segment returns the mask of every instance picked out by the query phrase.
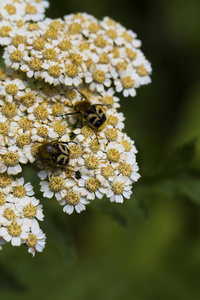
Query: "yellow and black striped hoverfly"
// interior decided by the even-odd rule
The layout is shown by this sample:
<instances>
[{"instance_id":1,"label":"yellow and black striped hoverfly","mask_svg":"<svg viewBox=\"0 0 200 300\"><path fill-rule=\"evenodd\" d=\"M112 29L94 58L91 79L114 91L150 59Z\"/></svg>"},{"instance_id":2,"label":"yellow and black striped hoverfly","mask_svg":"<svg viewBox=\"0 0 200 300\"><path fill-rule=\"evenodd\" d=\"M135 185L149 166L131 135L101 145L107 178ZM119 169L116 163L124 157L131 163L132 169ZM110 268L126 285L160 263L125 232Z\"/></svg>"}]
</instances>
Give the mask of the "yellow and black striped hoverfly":
<instances>
[{"instance_id":1,"label":"yellow and black striped hoverfly","mask_svg":"<svg viewBox=\"0 0 200 300\"><path fill-rule=\"evenodd\" d=\"M74 106L75 112L65 114L65 115L62 116L79 114L81 118L81 123L82 125L82 120L93 130L96 136L98 142L99 144L97 133L105 128L107 123L106 116L104 112L101 107L103 106L107 106L108 107L110 105L98 104L91 104L91 103L87 97L76 88L75 88L81 95L84 99L81 100L76 102Z\"/></svg>"},{"instance_id":2,"label":"yellow and black striped hoverfly","mask_svg":"<svg viewBox=\"0 0 200 300\"><path fill-rule=\"evenodd\" d=\"M47 165L53 169L56 167L67 170L70 170L65 167L69 164L70 158L70 151L68 147L69 142L70 143L76 143L72 141L67 142L55 140L56 141L47 141L43 143L42 144L38 149L38 155L39 159L38 160L44 161ZM41 143L41 142L36 141L36 142Z\"/></svg>"}]
</instances>

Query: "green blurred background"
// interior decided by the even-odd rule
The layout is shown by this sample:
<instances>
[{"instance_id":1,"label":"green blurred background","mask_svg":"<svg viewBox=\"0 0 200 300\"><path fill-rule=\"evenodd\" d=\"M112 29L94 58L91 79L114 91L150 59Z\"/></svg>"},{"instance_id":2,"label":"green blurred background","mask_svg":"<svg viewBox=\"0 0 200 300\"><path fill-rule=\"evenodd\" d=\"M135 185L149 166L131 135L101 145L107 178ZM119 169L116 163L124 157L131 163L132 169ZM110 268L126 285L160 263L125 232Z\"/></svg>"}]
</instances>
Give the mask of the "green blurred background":
<instances>
[{"instance_id":1,"label":"green blurred background","mask_svg":"<svg viewBox=\"0 0 200 300\"><path fill-rule=\"evenodd\" d=\"M199 140L200 126L200 16L200 0L170 0L166 1L125 0L121 1L107 0L85 0L51 1L51 6L46 15L53 18L80 11L89 13L100 19L104 16L109 16L136 32L143 43L142 50L153 65L152 84L140 88L135 99L122 99L121 103L126 119L126 133L134 139L139 152L137 158L140 167L141 179L134 185L132 198L123 204L110 204L108 200L94 201L82 214L65 215L54 199L43 199L38 191L36 196L41 198L45 214L45 220L41 225L47 236L47 243L44 252L32 258L23 247L4 246L0 254L0 300L21 299L55 299L84 300L88 299L99 300L103 299L114 300L128 299L135 300L200 300L200 144ZM40 181L32 175L31 168L25 168L24 175L38 186Z\"/></svg>"}]
</instances>

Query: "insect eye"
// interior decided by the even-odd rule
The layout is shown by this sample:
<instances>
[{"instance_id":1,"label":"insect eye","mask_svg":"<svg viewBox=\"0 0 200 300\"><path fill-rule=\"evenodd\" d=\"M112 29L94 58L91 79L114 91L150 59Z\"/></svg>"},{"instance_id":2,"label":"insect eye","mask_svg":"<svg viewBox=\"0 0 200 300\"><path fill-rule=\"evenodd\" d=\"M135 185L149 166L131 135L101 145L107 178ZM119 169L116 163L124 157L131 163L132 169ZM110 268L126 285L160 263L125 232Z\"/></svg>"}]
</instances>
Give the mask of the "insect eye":
<instances>
[{"instance_id":1,"label":"insect eye","mask_svg":"<svg viewBox=\"0 0 200 300\"><path fill-rule=\"evenodd\" d=\"M102 124L101 120L97 120L99 121L96 121L96 127L98 127Z\"/></svg>"},{"instance_id":2,"label":"insect eye","mask_svg":"<svg viewBox=\"0 0 200 300\"><path fill-rule=\"evenodd\" d=\"M46 150L47 153L52 153L53 149L54 148L50 145L47 145Z\"/></svg>"}]
</instances>

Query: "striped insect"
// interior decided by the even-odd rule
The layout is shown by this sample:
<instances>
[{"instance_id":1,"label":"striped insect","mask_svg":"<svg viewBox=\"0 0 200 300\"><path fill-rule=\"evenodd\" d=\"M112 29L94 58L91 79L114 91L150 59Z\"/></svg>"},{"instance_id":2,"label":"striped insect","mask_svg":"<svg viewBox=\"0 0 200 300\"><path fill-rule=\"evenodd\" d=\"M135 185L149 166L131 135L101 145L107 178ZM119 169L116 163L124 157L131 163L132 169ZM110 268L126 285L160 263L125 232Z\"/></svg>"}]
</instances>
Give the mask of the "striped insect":
<instances>
[{"instance_id":1,"label":"striped insect","mask_svg":"<svg viewBox=\"0 0 200 300\"><path fill-rule=\"evenodd\" d=\"M55 167L59 167L59 168L68 170L70 170L65 167L69 164L70 158L70 151L68 147L69 142L70 143L76 143L72 141L67 142L59 141L55 140L57 141L49 141L42 143L42 145L38 147L38 152L39 160L46 162L47 165L54 169Z\"/></svg>"},{"instance_id":2,"label":"striped insect","mask_svg":"<svg viewBox=\"0 0 200 300\"><path fill-rule=\"evenodd\" d=\"M109 105L99 104L91 104L91 103L87 97L77 89L76 89L82 96L85 99L79 100L81 101L76 102L74 106L75 111L76 112L64 114L67 115L72 115L79 114L81 118L81 122L82 124L82 120L93 130L96 136L98 142L99 144L97 133L105 128L107 123L106 116L106 115L102 109L102 106L107 106Z\"/></svg>"}]
</instances>

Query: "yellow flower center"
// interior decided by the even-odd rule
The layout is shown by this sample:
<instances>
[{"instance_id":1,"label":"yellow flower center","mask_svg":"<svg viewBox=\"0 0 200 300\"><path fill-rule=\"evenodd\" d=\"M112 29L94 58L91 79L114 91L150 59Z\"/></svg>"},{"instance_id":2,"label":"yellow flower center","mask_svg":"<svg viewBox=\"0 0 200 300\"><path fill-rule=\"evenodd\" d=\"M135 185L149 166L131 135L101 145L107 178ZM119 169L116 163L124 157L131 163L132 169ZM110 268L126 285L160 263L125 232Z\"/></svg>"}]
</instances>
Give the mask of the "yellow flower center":
<instances>
[{"instance_id":1,"label":"yellow flower center","mask_svg":"<svg viewBox=\"0 0 200 300\"><path fill-rule=\"evenodd\" d=\"M12 117L16 116L18 111L17 108L14 103L7 103L2 106L2 111L1 111L4 116L8 118L12 118Z\"/></svg>"},{"instance_id":2,"label":"yellow flower center","mask_svg":"<svg viewBox=\"0 0 200 300\"><path fill-rule=\"evenodd\" d=\"M49 183L49 188L52 192L57 193L55 192L59 192L65 187L65 183L63 178L58 176L52 176Z\"/></svg>"},{"instance_id":3,"label":"yellow flower center","mask_svg":"<svg viewBox=\"0 0 200 300\"><path fill-rule=\"evenodd\" d=\"M10 4L7 4L5 7L6 11L7 9L8 14L12 15L16 13L16 9L14 5Z\"/></svg>"},{"instance_id":4,"label":"yellow flower center","mask_svg":"<svg viewBox=\"0 0 200 300\"><path fill-rule=\"evenodd\" d=\"M143 65L141 65L137 68L137 72L140 76L144 76L148 75L148 71L146 69Z\"/></svg>"},{"instance_id":5,"label":"yellow flower center","mask_svg":"<svg viewBox=\"0 0 200 300\"><path fill-rule=\"evenodd\" d=\"M104 48L105 47L107 43L105 39L101 36L97 36L97 37L94 41L95 46L100 48Z\"/></svg>"},{"instance_id":6,"label":"yellow flower center","mask_svg":"<svg viewBox=\"0 0 200 300\"><path fill-rule=\"evenodd\" d=\"M35 71L39 71L41 68L42 64L42 60L40 60L40 59L36 57L32 59L29 63L30 68Z\"/></svg>"},{"instance_id":7,"label":"yellow flower center","mask_svg":"<svg viewBox=\"0 0 200 300\"><path fill-rule=\"evenodd\" d=\"M3 188L4 188L11 185L12 179L13 178L6 173L2 173L4 174L0 174L0 187Z\"/></svg>"},{"instance_id":8,"label":"yellow flower center","mask_svg":"<svg viewBox=\"0 0 200 300\"><path fill-rule=\"evenodd\" d=\"M49 75L50 75L55 78L58 78L61 74L61 66L58 64L51 66L48 70Z\"/></svg>"},{"instance_id":9,"label":"yellow flower center","mask_svg":"<svg viewBox=\"0 0 200 300\"><path fill-rule=\"evenodd\" d=\"M13 188L13 195L18 198L21 198L25 196L26 194L26 188L22 185L18 185L20 186L17 186Z\"/></svg>"},{"instance_id":10,"label":"yellow flower center","mask_svg":"<svg viewBox=\"0 0 200 300\"><path fill-rule=\"evenodd\" d=\"M78 192L71 190L67 190L67 194L65 198L68 204L74 205L78 205L76 204L80 203L80 197L78 193Z\"/></svg>"},{"instance_id":11,"label":"yellow flower center","mask_svg":"<svg viewBox=\"0 0 200 300\"><path fill-rule=\"evenodd\" d=\"M15 84L10 84L6 86L6 92L11 95L16 95L18 91L18 88L16 84L14 83Z\"/></svg>"},{"instance_id":12,"label":"yellow flower center","mask_svg":"<svg viewBox=\"0 0 200 300\"><path fill-rule=\"evenodd\" d=\"M86 179L85 185L86 189L90 192L94 192L100 187L100 183L99 180L98 180L95 178L92 177L90 178L87 180Z\"/></svg>"},{"instance_id":13,"label":"yellow flower center","mask_svg":"<svg viewBox=\"0 0 200 300\"><path fill-rule=\"evenodd\" d=\"M20 148L22 148L26 145L30 144L31 138L30 140L30 135L25 133L21 133L23 134L18 135L16 141L17 146Z\"/></svg>"},{"instance_id":14,"label":"yellow flower center","mask_svg":"<svg viewBox=\"0 0 200 300\"><path fill-rule=\"evenodd\" d=\"M19 157L18 153L13 151L11 151L7 152L4 156L4 162L6 166L14 166L18 164L19 162Z\"/></svg>"},{"instance_id":15,"label":"yellow flower center","mask_svg":"<svg viewBox=\"0 0 200 300\"><path fill-rule=\"evenodd\" d=\"M24 216L28 218L34 218L36 216L37 212L37 207L33 205L31 203L27 205L23 208Z\"/></svg>"},{"instance_id":16,"label":"yellow flower center","mask_svg":"<svg viewBox=\"0 0 200 300\"><path fill-rule=\"evenodd\" d=\"M11 236L16 236L14 237L21 236L19 235L23 232L22 231L20 224L19 226L18 223L13 221L7 228L8 232Z\"/></svg>"},{"instance_id":17,"label":"yellow flower center","mask_svg":"<svg viewBox=\"0 0 200 300\"><path fill-rule=\"evenodd\" d=\"M12 30L10 26L2 26L0 29L0 36L4 37L8 37L11 30Z\"/></svg>"},{"instance_id":18,"label":"yellow flower center","mask_svg":"<svg viewBox=\"0 0 200 300\"><path fill-rule=\"evenodd\" d=\"M129 76L125 76L127 77L123 77L121 80L121 82L123 86L125 89L129 89L133 87L134 85L134 80Z\"/></svg>"},{"instance_id":19,"label":"yellow flower center","mask_svg":"<svg viewBox=\"0 0 200 300\"><path fill-rule=\"evenodd\" d=\"M36 14L37 12L37 8L34 6L28 3L25 8L25 12L28 14Z\"/></svg>"},{"instance_id":20,"label":"yellow flower center","mask_svg":"<svg viewBox=\"0 0 200 300\"><path fill-rule=\"evenodd\" d=\"M98 166L99 162L99 158L94 155L88 155L85 159L85 164L86 168L91 169L96 169Z\"/></svg>"},{"instance_id":21,"label":"yellow flower center","mask_svg":"<svg viewBox=\"0 0 200 300\"><path fill-rule=\"evenodd\" d=\"M13 61L20 62L21 61L23 56L23 52L17 49L13 51L10 55L10 59Z\"/></svg>"},{"instance_id":22,"label":"yellow flower center","mask_svg":"<svg viewBox=\"0 0 200 300\"><path fill-rule=\"evenodd\" d=\"M99 83L103 83L105 81L106 77L106 75L104 71L102 70L96 70L92 75L95 82Z\"/></svg>"},{"instance_id":23,"label":"yellow flower center","mask_svg":"<svg viewBox=\"0 0 200 300\"><path fill-rule=\"evenodd\" d=\"M12 220L16 217L15 216L14 210L10 209L11 208L6 208L4 211L3 216L8 220Z\"/></svg>"},{"instance_id":24,"label":"yellow flower center","mask_svg":"<svg viewBox=\"0 0 200 300\"><path fill-rule=\"evenodd\" d=\"M78 68L75 64L66 64L65 67L65 71L67 76L73 78L77 76L78 74L79 69Z\"/></svg>"},{"instance_id":25,"label":"yellow flower center","mask_svg":"<svg viewBox=\"0 0 200 300\"><path fill-rule=\"evenodd\" d=\"M37 244L38 239L37 238L35 234L29 233L28 238L27 237L26 242L27 246L31 247L35 247Z\"/></svg>"},{"instance_id":26,"label":"yellow flower center","mask_svg":"<svg viewBox=\"0 0 200 300\"><path fill-rule=\"evenodd\" d=\"M112 189L115 195L116 194L122 194L124 190L124 186L123 183L117 182L112 185Z\"/></svg>"},{"instance_id":27,"label":"yellow flower center","mask_svg":"<svg viewBox=\"0 0 200 300\"><path fill-rule=\"evenodd\" d=\"M112 148L108 150L107 153L107 157L110 162L114 162L114 163L119 161L120 157L120 153L117 149L113 148Z\"/></svg>"}]
</instances>

